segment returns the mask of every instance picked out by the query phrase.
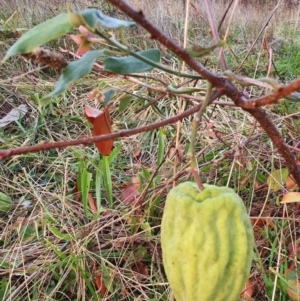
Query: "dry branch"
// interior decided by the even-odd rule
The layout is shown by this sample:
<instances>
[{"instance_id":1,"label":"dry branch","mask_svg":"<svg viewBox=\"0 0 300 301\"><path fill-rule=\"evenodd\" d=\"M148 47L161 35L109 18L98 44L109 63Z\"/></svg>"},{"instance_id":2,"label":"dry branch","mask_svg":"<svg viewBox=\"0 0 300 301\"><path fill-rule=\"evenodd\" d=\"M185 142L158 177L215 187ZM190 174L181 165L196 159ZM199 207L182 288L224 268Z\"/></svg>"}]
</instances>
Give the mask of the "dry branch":
<instances>
[{"instance_id":1,"label":"dry branch","mask_svg":"<svg viewBox=\"0 0 300 301\"><path fill-rule=\"evenodd\" d=\"M209 81L212 85L221 95L225 95L234 101L236 105L242 108L253 116L259 123L271 139L278 151L283 157L289 170L299 187L300 187L300 169L296 164L295 158L293 154L285 143L282 137L266 113L262 108L255 108L256 106L252 105L252 108L246 108L249 97L237 89L233 83L228 79L217 75L211 72L203 66L196 60L188 55L186 51L172 41L150 22L145 17L143 12L134 10L134 9L122 0L106 0L126 14L151 34L151 38L156 40L173 52L176 56L182 60L205 79ZM295 91L298 87L298 81L291 83L291 86L281 87L273 94L273 98L274 102L278 102L280 98L284 93L282 91L286 93ZM256 102L256 100L252 100L252 104Z\"/></svg>"}]
</instances>

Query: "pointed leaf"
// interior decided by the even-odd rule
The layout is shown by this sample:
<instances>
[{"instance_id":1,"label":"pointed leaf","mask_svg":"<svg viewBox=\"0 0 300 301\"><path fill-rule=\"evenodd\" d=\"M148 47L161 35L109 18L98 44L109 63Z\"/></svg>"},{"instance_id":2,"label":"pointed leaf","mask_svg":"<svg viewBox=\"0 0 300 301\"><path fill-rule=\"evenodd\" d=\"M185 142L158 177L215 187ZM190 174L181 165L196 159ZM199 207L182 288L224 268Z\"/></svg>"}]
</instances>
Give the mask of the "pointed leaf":
<instances>
[{"instance_id":1,"label":"pointed leaf","mask_svg":"<svg viewBox=\"0 0 300 301\"><path fill-rule=\"evenodd\" d=\"M294 280L289 280L288 283L287 294L291 300L293 300L298 301L300 298L300 283L298 279Z\"/></svg>"},{"instance_id":2,"label":"pointed leaf","mask_svg":"<svg viewBox=\"0 0 300 301\"><path fill-rule=\"evenodd\" d=\"M17 121L22 118L26 114L28 110L26 105L22 104L17 107L12 109L6 116L0 119L0 128L5 126L12 122Z\"/></svg>"},{"instance_id":3,"label":"pointed leaf","mask_svg":"<svg viewBox=\"0 0 300 301\"><path fill-rule=\"evenodd\" d=\"M90 106L85 106L85 113L87 118L93 125L93 135L95 136L112 133L111 132L111 127L112 121L109 115L109 113L107 107L106 107L104 111L100 111L94 108L88 107ZM110 154L113 144L113 140L112 139L94 143L101 155L107 156Z\"/></svg>"},{"instance_id":4,"label":"pointed leaf","mask_svg":"<svg viewBox=\"0 0 300 301\"><path fill-rule=\"evenodd\" d=\"M52 227L50 224L49 229L52 233L53 234L57 237L62 240L69 241L73 240L72 239L72 236L70 234L66 234L62 233L57 229L53 226Z\"/></svg>"},{"instance_id":5,"label":"pointed leaf","mask_svg":"<svg viewBox=\"0 0 300 301\"><path fill-rule=\"evenodd\" d=\"M87 198L92 214L93 213L97 213L97 206L91 194L89 192Z\"/></svg>"},{"instance_id":6,"label":"pointed leaf","mask_svg":"<svg viewBox=\"0 0 300 301\"><path fill-rule=\"evenodd\" d=\"M283 168L274 171L270 174L267 180L267 183L270 189L275 192L277 191L282 187L285 182L287 178L289 173L287 168Z\"/></svg>"},{"instance_id":7,"label":"pointed leaf","mask_svg":"<svg viewBox=\"0 0 300 301\"><path fill-rule=\"evenodd\" d=\"M137 201L139 194L140 181L139 180L137 177L133 177L132 180L132 182L124 188L120 196L120 198L121 202L125 205L136 205L136 201Z\"/></svg>"},{"instance_id":8,"label":"pointed leaf","mask_svg":"<svg viewBox=\"0 0 300 301\"><path fill-rule=\"evenodd\" d=\"M244 301L248 300L252 300L252 298L254 290L254 282L250 279L248 279L240 295L240 296Z\"/></svg>"},{"instance_id":9,"label":"pointed leaf","mask_svg":"<svg viewBox=\"0 0 300 301\"><path fill-rule=\"evenodd\" d=\"M215 49L219 47L222 47L226 45L226 42L222 40L219 41L219 42L214 45L210 47L206 48L196 45L192 45L185 48L185 50L190 56L195 57L202 57L206 55L208 55Z\"/></svg>"},{"instance_id":10,"label":"pointed leaf","mask_svg":"<svg viewBox=\"0 0 300 301\"><path fill-rule=\"evenodd\" d=\"M134 98L131 96L124 96L126 97L122 97L120 100L119 107L119 113L121 113L126 110L129 105L130 105L131 101Z\"/></svg>"},{"instance_id":11,"label":"pointed leaf","mask_svg":"<svg viewBox=\"0 0 300 301\"><path fill-rule=\"evenodd\" d=\"M27 32L19 39L17 41L8 51L5 56L2 62L6 61L10 57L13 55L31 52L34 48L63 35L69 32L73 29L73 25L71 24L67 13L59 15L40 24L36 26Z\"/></svg>"},{"instance_id":12,"label":"pointed leaf","mask_svg":"<svg viewBox=\"0 0 300 301\"><path fill-rule=\"evenodd\" d=\"M285 194L282 199L281 203L293 203L298 202L299 204L300 200L300 192L289 192Z\"/></svg>"},{"instance_id":13,"label":"pointed leaf","mask_svg":"<svg viewBox=\"0 0 300 301\"><path fill-rule=\"evenodd\" d=\"M102 168L103 174L103 180L107 198L109 206L111 209L113 206L113 201L112 186L111 169L110 170L109 158L108 156L104 156L102 159L103 165L103 170Z\"/></svg>"},{"instance_id":14,"label":"pointed leaf","mask_svg":"<svg viewBox=\"0 0 300 301\"><path fill-rule=\"evenodd\" d=\"M95 119L100 115L103 114L103 111L99 110L95 108L93 108L89 106L85 106L85 113L86 117L91 124L94 124Z\"/></svg>"},{"instance_id":15,"label":"pointed leaf","mask_svg":"<svg viewBox=\"0 0 300 301\"><path fill-rule=\"evenodd\" d=\"M164 157L165 147L165 138L166 136L163 130L161 129L159 129L158 138L158 151L157 166L159 166L161 164Z\"/></svg>"},{"instance_id":16,"label":"pointed leaf","mask_svg":"<svg viewBox=\"0 0 300 301\"><path fill-rule=\"evenodd\" d=\"M289 190L291 190L297 187L297 184L291 176L289 175L287 179L285 185L286 183L286 188Z\"/></svg>"},{"instance_id":17,"label":"pointed leaf","mask_svg":"<svg viewBox=\"0 0 300 301\"><path fill-rule=\"evenodd\" d=\"M108 290L107 289L102 280L100 275L99 274L98 272L95 276L95 284L97 288L97 291L103 295L105 295Z\"/></svg>"},{"instance_id":18,"label":"pointed leaf","mask_svg":"<svg viewBox=\"0 0 300 301\"><path fill-rule=\"evenodd\" d=\"M84 76L90 72L92 68L94 63L98 57L104 55L105 49L101 50L96 50L90 51L83 56L79 60L69 63L67 67L65 68L58 81L54 90L49 94L42 99L40 104L43 106L47 104L52 97L57 96L65 91L70 83Z\"/></svg>"},{"instance_id":19,"label":"pointed leaf","mask_svg":"<svg viewBox=\"0 0 300 301\"><path fill-rule=\"evenodd\" d=\"M115 90L112 89L107 91L104 93L104 99L103 104L105 105L109 104L108 103L115 94Z\"/></svg>"},{"instance_id":20,"label":"pointed leaf","mask_svg":"<svg viewBox=\"0 0 300 301\"><path fill-rule=\"evenodd\" d=\"M133 22L122 20L104 15L101 11L94 8L90 8L85 10L80 13L84 21L87 26L93 29L95 29L98 25L107 27L108 28L116 28L121 26L130 27L136 24Z\"/></svg>"},{"instance_id":21,"label":"pointed leaf","mask_svg":"<svg viewBox=\"0 0 300 301\"><path fill-rule=\"evenodd\" d=\"M85 217L89 216L88 215L88 198L90 187L91 182L92 178L92 175L86 168L81 161L81 166L79 166L78 179L78 187L83 205L84 213Z\"/></svg>"},{"instance_id":22,"label":"pointed leaf","mask_svg":"<svg viewBox=\"0 0 300 301\"><path fill-rule=\"evenodd\" d=\"M175 88L171 85L170 85L167 87L168 91L169 91L176 94L188 94L196 92L203 91L203 88L186 87L184 88Z\"/></svg>"},{"instance_id":23,"label":"pointed leaf","mask_svg":"<svg viewBox=\"0 0 300 301\"><path fill-rule=\"evenodd\" d=\"M119 74L123 74L140 73L152 70L154 67L132 56L127 56L129 57L112 57L105 59L104 64L104 69L105 71ZM141 51L136 53L138 54L145 57L150 60L156 63L159 63L160 59L160 51L156 49L148 49L150 50Z\"/></svg>"},{"instance_id":24,"label":"pointed leaf","mask_svg":"<svg viewBox=\"0 0 300 301\"><path fill-rule=\"evenodd\" d=\"M9 211L10 208L12 204L13 203L11 198L5 194L1 192L0 193L0 213L1 211L5 212Z\"/></svg>"}]
</instances>

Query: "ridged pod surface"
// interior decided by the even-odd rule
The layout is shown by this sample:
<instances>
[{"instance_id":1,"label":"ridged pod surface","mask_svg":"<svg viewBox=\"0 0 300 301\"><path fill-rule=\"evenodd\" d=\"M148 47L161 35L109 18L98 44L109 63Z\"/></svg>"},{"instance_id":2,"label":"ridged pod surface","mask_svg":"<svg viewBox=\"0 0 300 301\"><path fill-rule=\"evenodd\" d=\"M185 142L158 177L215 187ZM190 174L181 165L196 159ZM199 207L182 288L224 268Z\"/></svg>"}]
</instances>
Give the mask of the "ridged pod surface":
<instances>
[{"instance_id":1,"label":"ridged pod surface","mask_svg":"<svg viewBox=\"0 0 300 301\"><path fill-rule=\"evenodd\" d=\"M244 204L239 196L235 193L233 189L204 184L205 189L200 192L195 183L185 182L175 187L168 193L161 226L161 242L163 254L163 262L166 274L171 288L177 301L236 301L249 276L252 260L254 239L252 227Z\"/></svg>"}]
</instances>

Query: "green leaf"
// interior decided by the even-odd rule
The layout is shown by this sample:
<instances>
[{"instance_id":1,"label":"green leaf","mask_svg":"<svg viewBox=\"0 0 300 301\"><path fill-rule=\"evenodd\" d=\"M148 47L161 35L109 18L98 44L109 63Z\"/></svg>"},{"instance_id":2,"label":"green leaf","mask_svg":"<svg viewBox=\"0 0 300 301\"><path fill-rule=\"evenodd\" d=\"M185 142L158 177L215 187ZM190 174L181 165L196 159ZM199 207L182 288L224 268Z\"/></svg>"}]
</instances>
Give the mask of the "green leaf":
<instances>
[{"instance_id":1,"label":"green leaf","mask_svg":"<svg viewBox=\"0 0 300 301\"><path fill-rule=\"evenodd\" d=\"M142 168L142 174L144 178L148 180L149 178L150 180L151 174L143 165Z\"/></svg>"},{"instance_id":2,"label":"green leaf","mask_svg":"<svg viewBox=\"0 0 300 301\"><path fill-rule=\"evenodd\" d=\"M172 87L174 86L170 85L167 88L167 90L173 93L178 94L188 94L196 92L203 91L203 88L196 88L192 87L178 88L179 89Z\"/></svg>"},{"instance_id":3,"label":"green leaf","mask_svg":"<svg viewBox=\"0 0 300 301\"><path fill-rule=\"evenodd\" d=\"M11 198L5 194L1 192L0 193L0 211L6 212L9 211L10 208L12 204L13 203Z\"/></svg>"},{"instance_id":4,"label":"green leaf","mask_svg":"<svg viewBox=\"0 0 300 301\"><path fill-rule=\"evenodd\" d=\"M98 166L97 170L96 168L95 185L96 199L97 211L97 215L99 215L102 209L101 194L101 188L103 185L103 180L101 168L101 161L100 159Z\"/></svg>"},{"instance_id":5,"label":"green leaf","mask_svg":"<svg viewBox=\"0 0 300 301\"><path fill-rule=\"evenodd\" d=\"M165 135L162 129L159 129L158 138L158 151L157 166L159 166L160 165L162 161L164 156L165 146Z\"/></svg>"},{"instance_id":6,"label":"green leaf","mask_svg":"<svg viewBox=\"0 0 300 301\"><path fill-rule=\"evenodd\" d=\"M208 55L215 49L219 47L224 47L226 44L226 42L222 40L219 41L219 42L214 45L210 47L206 48L196 45L192 45L185 48L185 51L192 57L202 57Z\"/></svg>"},{"instance_id":7,"label":"green leaf","mask_svg":"<svg viewBox=\"0 0 300 301\"><path fill-rule=\"evenodd\" d=\"M69 63L67 67L65 68L58 81L54 90L48 95L41 99L40 104L41 106L45 106L49 101L52 97L57 96L65 91L70 83L84 76L90 72L92 68L94 63L99 56L103 56L105 52L104 48L103 50L96 50L90 51L83 55L79 60Z\"/></svg>"},{"instance_id":8,"label":"green leaf","mask_svg":"<svg viewBox=\"0 0 300 301\"><path fill-rule=\"evenodd\" d=\"M105 105L109 104L108 103L115 94L115 90L112 89L107 91L104 93L104 99L103 104Z\"/></svg>"},{"instance_id":9,"label":"green leaf","mask_svg":"<svg viewBox=\"0 0 300 301\"><path fill-rule=\"evenodd\" d=\"M152 70L154 67L144 62L133 56L129 56L127 57L112 57L105 59L104 64L104 69L105 71L124 75L134 73L140 73ZM160 63L160 51L157 49L151 49L143 51L135 53L146 58L156 63Z\"/></svg>"},{"instance_id":10,"label":"green leaf","mask_svg":"<svg viewBox=\"0 0 300 301\"><path fill-rule=\"evenodd\" d=\"M88 172L83 162L81 161L78 166L78 189L80 193L81 199L83 204L84 214L86 218L88 215L88 194L90 189L90 185L92 178L92 174Z\"/></svg>"},{"instance_id":11,"label":"green leaf","mask_svg":"<svg viewBox=\"0 0 300 301\"><path fill-rule=\"evenodd\" d=\"M126 97L122 97L120 100L119 107L119 113L121 113L125 111L130 104L132 99L134 98L131 96L124 96Z\"/></svg>"},{"instance_id":12,"label":"green leaf","mask_svg":"<svg viewBox=\"0 0 300 301\"><path fill-rule=\"evenodd\" d=\"M0 193L0 202L3 203L1 202L8 204L12 204L12 199L8 196L5 194L1 192Z\"/></svg>"},{"instance_id":13,"label":"green leaf","mask_svg":"<svg viewBox=\"0 0 300 301\"><path fill-rule=\"evenodd\" d=\"M145 223L141 223L141 229L144 230L145 235L147 238L151 238L152 236L152 229L151 225L147 222L143 222Z\"/></svg>"},{"instance_id":14,"label":"green leaf","mask_svg":"<svg viewBox=\"0 0 300 301\"><path fill-rule=\"evenodd\" d=\"M108 157L108 163L111 164L112 164L119 154L122 148L122 146L120 145L116 147L115 147L111 152Z\"/></svg>"},{"instance_id":15,"label":"green leaf","mask_svg":"<svg viewBox=\"0 0 300 301\"><path fill-rule=\"evenodd\" d=\"M49 247L50 247L60 260L61 262L66 259L69 260L65 254L60 250L59 249L57 246L47 239L45 237L44 240ZM57 229L53 227L52 229L56 229L53 231L58 231Z\"/></svg>"},{"instance_id":16,"label":"green leaf","mask_svg":"<svg viewBox=\"0 0 300 301\"><path fill-rule=\"evenodd\" d=\"M271 190L275 192L282 188L282 187L286 181L286 180L288 176L289 172L287 168L281 168L283 169L279 169L272 172L267 179L267 183L270 189Z\"/></svg>"},{"instance_id":17,"label":"green leaf","mask_svg":"<svg viewBox=\"0 0 300 301\"><path fill-rule=\"evenodd\" d=\"M84 21L86 26L92 29L94 29L99 26L98 25L107 27L108 28L116 28L121 26L130 27L135 25L135 22L133 22L122 20L104 15L101 11L94 8L90 8L85 10L80 13Z\"/></svg>"},{"instance_id":18,"label":"green leaf","mask_svg":"<svg viewBox=\"0 0 300 301\"><path fill-rule=\"evenodd\" d=\"M57 237L62 240L69 241L73 240L72 239L71 235L67 234L64 234L62 233L53 226L49 226L49 229L52 233L53 234Z\"/></svg>"},{"instance_id":19,"label":"green leaf","mask_svg":"<svg viewBox=\"0 0 300 301\"><path fill-rule=\"evenodd\" d=\"M36 231L35 227L31 226L27 225L29 226L23 226L18 229L21 231L21 232L19 236L22 237L22 241L26 241L33 240L36 236Z\"/></svg>"},{"instance_id":20,"label":"green leaf","mask_svg":"<svg viewBox=\"0 0 300 301\"><path fill-rule=\"evenodd\" d=\"M112 186L111 171L110 172L109 160L107 156L103 156L102 160L103 162L103 175L104 185L106 192L108 203L110 208L114 207L113 206Z\"/></svg>"},{"instance_id":21,"label":"green leaf","mask_svg":"<svg viewBox=\"0 0 300 301\"><path fill-rule=\"evenodd\" d=\"M10 57L17 54L28 53L32 51L35 48L45 43L63 35L69 32L73 29L73 25L71 24L67 13L59 15L40 24L36 26L27 32L19 39L17 41L8 51L4 57L2 62L4 62Z\"/></svg>"}]
</instances>

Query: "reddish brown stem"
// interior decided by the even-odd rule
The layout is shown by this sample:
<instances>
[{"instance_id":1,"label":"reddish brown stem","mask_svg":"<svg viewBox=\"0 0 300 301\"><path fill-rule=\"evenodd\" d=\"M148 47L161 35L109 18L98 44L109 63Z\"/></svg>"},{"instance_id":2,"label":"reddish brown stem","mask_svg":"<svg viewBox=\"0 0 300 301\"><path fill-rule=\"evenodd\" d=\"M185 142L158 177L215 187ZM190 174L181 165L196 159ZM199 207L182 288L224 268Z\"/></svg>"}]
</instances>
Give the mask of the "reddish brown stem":
<instances>
[{"instance_id":1,"label":"reddish brown stem","mask_svg":"<svg viewBox=\"0 0 300 301\"><path fill-rule=\"evenodd\" d=\"M177 45L146 19L142 11L136 11L122 0L107 0L139 24L150 33L152 38L158 40L163 45L173 52L176 56L185 62L189 66L207 80L219 91L221 95L225 95L232 99L237 106L241 107L251 114L260 124L277 148L279 153L282 155L290 172L300 188L300 171L295 162L295 157L284 142L282 137L266 113L260 108L255 108L255 100L251 102L252 106L245 108L250 99L246 95L239 91L229 79L219 76L211 72L203 66L196 60L188 55L181 47ZM277 90L277 94L272 97L273 102L277 102L284 93L293 92L291 90L298 87L298 83L293 83L290 90L286 87L282 87Z\"/></svg>"},{"instance_id":2,"label":"reddish brown stem","mask_svg":"<svg viewBox=\"0 0 300 301\"><path fill-rule=\"evenodd\" d=\"M163 120L141 127L133 129L127 130L122 130L115 133L108 134L73 140L53 142L47 142L40 144L31 146L21 147L13 149L1 150L0 153L0 160L10 157L14 155L18 155L23 154L58 148L62 148L70 146L81 145L88 145L96 142L113 139L121 137L125 137L134 135L140 133L150 131L157 128L170 124L174 123L193 114L199 110L202 104L201 103L173 117Z\"/></svg>"}]
</instances>

